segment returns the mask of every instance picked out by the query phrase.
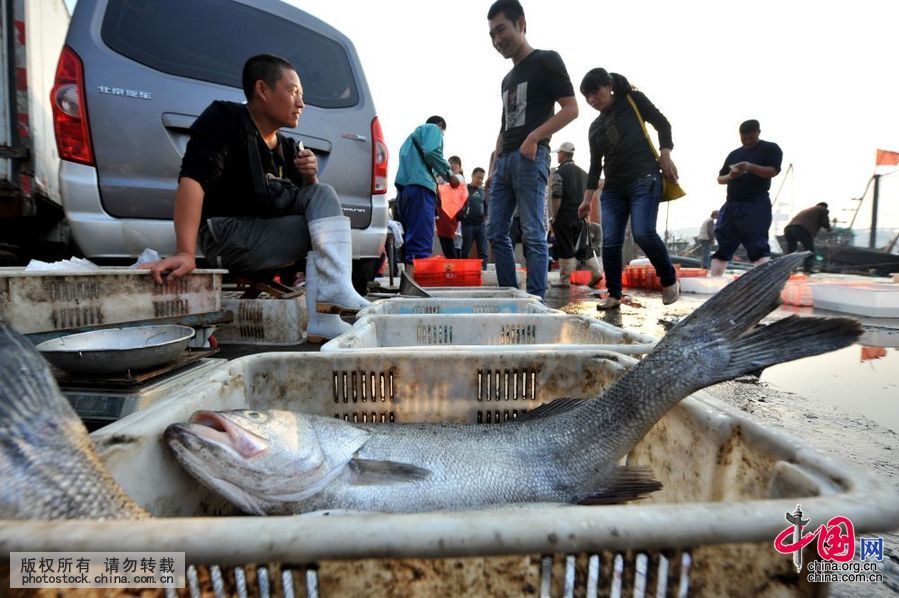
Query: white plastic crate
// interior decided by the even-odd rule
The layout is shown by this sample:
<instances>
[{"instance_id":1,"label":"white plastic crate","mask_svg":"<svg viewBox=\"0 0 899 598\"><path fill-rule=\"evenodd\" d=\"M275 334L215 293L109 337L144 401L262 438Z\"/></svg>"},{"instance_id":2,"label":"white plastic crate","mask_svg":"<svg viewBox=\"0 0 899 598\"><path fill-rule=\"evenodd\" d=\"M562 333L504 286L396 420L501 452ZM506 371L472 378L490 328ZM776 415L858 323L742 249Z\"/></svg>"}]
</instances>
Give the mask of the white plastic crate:
<instances>
[{"instance_id":1,"label":"white plastic crate","mask_svg":"<svg viewBox=\"0 0 899 598\"><path fill-rule=\"evenodd\" d=\"M891 318L899 317L899 286L891 283L873 283L815 282L809 282L812 290L814 304L816 308L873 317Z\"/></svg>"},{"instance_id":2,"label":"white plastic crate","mask_svg":"<svg viewBox=\"0 0 899 598\"><path fill-rule=\"evenodd\" d=\"M20 333L27 334L151 319L215 312L221 309L221 290L223 270L197 270L171 283L160 285L154 283L148 271L124 268L103 268L95 272L25 272L23 268L0 268L0 314Z\"/></svg>"},{"instance_id":3,"label":"white plastic crate","mask_svg":"<svg viewBox=\"0 0 899 598\"><path fill-rule=\"evenodd\" d=\"M521 289L517 289L510 287L496 287L482 286L480 287L428 287L423 289L433 298L471 298L475 299L490 298L518 298L540 300L540 297L532 295Z\"/></svg>"},{"instance_id":4,"label":"white plastic crate","mask_svg":"<svg viewBox=\"0 0 899 598\"><path fill-rule=\"evenodd\" d=\"M308 319L305 296L289 299L279 299L268 297L253 299L240 299L241 292L225 292L222 301L222 309L233 312L234 318L232 322L219 326L215 334L216 339L222 344L275 345L293 345L305 342Z\"/></svg>"},{"instance_id":5,"label":"white plastic crate","mask_svg":"<svg viewBox=\"0 0 899 598\"><path fill-rule=\"evenodd\" d=\"M805 513L819 522L838 514L852 519L856 534L892 530L899 524L899 499L892 488L876 477L811 448L779 431L763 426L699 391L671 410L634 449L627 462L651 467L664 488L644 501L614 506L517 506L417 514L333 513L326 517L241 517L184 472L161 441L163 429L200 409L288 409L364 422L503 422L546 401L562 397L587 398L600 394L634 360L611 353L576 351L566 353L462 354L393 353L361 354L269 353L240 358L210 376L200 390L175 395L92 434L102 458L128 493L158 518L145 521L0 521L0 545L8 551L165 550L186 551L190 562L229 565L266 562L322 563L318 573L324 584L329 573L328 559L443 558L460 556L625 553L648 555L654 564L667 554L673 569L683 566L668 551L685 551L687 567L692 558L691 583L712 595L762 595L773 579L788 587L804 588L789 556L778 554L772 547L773 538L785 527L784 514L800 502ZM739 574L721 565L722 561L739 566ZM377 578L377 568L364 569Z\"/></svg>"},{"instance_id":6,"label":"white plastic crate","mask_svg":"<svg viewBox=\"0 0 899 598\"><path fill-rule=\"evenodd\" d=\"M502 313L547 314L561 314L561 311L550 308L534 299L508 298L483 298L479 299L442 297L427 298L397 297L395 298L378 300L356 314L359 318L369 315L403 315L426 314L479 314Z\"/></svg>"},{"instance_id":7,"label":"white plastic crate","mask_svg":"<svg viewBox=\"0 0 899 598\"><path fill-rule=\"evenodd\" d=\"M351 329L322 346L321 352L373 350L384 351L411 350L437 350L506 351L515 349L553 351L579 348L612 350L627 353L646 353L655 341L651 336L619 328L599 320L564 314L516 314L500 313L485 315L435 314L421 315L371 315L357 320Z\"/></svg>"}]
</instances>

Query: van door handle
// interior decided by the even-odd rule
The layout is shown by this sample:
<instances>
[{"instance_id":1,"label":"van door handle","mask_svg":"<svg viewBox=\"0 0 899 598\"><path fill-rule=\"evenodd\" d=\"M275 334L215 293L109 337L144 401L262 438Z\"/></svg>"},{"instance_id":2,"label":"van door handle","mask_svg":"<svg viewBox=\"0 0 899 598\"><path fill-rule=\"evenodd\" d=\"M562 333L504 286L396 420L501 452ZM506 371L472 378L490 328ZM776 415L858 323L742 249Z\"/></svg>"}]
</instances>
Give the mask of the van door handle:
<instances>
[{"instance_id":1,"label":"van door handle","mask_svg":"<svg viewBox=\"0 0 899 598\"><path fill-rule=\"evenodd\" d=\"M189 115L176 113L164 113L161 115L163 124L167 129L180 130L189 130L190 128L198 117L193 115Z\"/></svg>"}]
</instances>

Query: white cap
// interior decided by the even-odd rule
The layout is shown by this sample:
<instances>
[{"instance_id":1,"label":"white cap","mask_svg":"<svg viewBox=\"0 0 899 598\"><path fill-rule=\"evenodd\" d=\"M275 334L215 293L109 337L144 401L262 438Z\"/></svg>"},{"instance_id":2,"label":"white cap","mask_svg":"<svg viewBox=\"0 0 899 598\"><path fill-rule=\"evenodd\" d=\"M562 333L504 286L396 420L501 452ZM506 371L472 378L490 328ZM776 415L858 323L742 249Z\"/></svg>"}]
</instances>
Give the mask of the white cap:
<instances>
[{"instance_id":1,"label":"white cap","mask_svg":"<svg viewBox=\"0 0 899 598\"><path fill-rule=\"evenodd\" d=\"M553 153L564 152L573 154L575 151L575 147L573 143L566 141L559 145L557 149L553 151Z\"/></svg>"}]
</instances>

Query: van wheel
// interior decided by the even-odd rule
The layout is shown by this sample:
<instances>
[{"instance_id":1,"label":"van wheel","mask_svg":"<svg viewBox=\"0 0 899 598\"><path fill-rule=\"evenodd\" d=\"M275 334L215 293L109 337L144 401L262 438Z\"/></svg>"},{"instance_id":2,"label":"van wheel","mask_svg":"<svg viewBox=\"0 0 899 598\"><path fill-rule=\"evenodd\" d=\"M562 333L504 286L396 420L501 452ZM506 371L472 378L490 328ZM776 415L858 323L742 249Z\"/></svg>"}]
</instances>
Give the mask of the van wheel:
<instances>
[{"instance_id":1,"label":"van wheel","mask_svg":"<svg viewBox=\"0 0 899 598\"><path fill-rule=\"evenodd\" d=\"M368 283L374 280L377 273L380 268L383 258L379 259L375 258L353 260L352 281L353 285L356 291L364 297L368 292Z\"/></svg>"}]
</instances>

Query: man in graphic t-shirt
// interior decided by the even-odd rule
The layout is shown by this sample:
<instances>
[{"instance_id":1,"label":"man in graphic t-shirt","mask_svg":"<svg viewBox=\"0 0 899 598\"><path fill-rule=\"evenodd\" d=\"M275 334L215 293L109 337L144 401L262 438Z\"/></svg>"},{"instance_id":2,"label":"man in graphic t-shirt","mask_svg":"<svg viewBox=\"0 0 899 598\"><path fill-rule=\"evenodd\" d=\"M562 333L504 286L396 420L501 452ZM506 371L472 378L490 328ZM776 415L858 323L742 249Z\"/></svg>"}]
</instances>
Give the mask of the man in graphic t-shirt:
<instances>
[{"instance_id":1,"label":"man in graphic t-shirt","mask_svg":"<svg viewBox=\"0 0 899 598\"><path fill-rule=\"evenodd\" d=\"M544 196L548 180L550 137L576 118L578 113L573 87L562 59L556 52L531 48L526 39L526 23L523 10L518 0L496 0L488 11L489 31L494 48L505 58L511 59L514 66L503 80L501 89L503 106L501 126L496 146L496 158L490 191L491 207L488 217L487 236L493 248L499 286L517 286L514 257L509 231L513 215L517 207L520 218L527 265L527 292L543 297L547 286L548 254ZM562 107L558 113L554 112L556 102Z\"/></svg>"}]
</instances>

